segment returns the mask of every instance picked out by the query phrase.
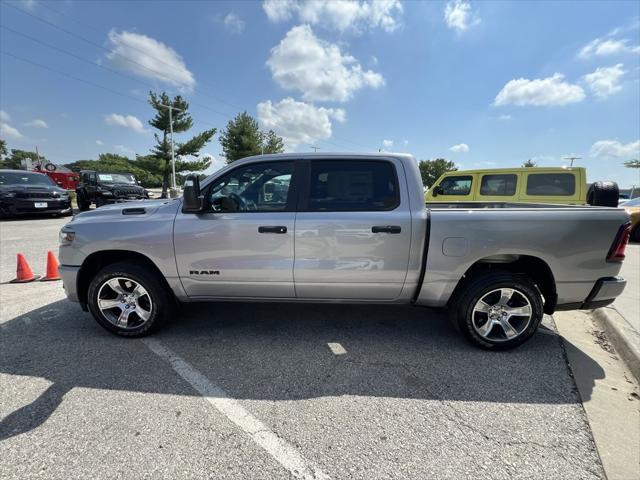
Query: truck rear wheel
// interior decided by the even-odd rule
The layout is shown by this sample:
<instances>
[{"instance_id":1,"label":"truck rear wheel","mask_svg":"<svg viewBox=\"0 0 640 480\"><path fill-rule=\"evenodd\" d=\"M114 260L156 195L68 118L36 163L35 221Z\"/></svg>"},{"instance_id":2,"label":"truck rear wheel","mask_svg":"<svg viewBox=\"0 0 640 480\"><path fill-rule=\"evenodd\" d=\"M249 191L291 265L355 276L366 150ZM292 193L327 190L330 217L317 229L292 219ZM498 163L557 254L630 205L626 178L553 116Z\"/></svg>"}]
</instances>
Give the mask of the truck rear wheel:
<instances>
[{"instance_id":1,"label":"truck rear wheel","mask_svg":"<svg viewBox=\"0 0 640 480\"><path fill-rule=\"evenodd\" d=\"M139 337L147 335L156 329L169 318L173 307L172 295L168 294L167 289L147 268L132 262L119 262L107 266L100 270L90 283L88 291L88 308L98 323L107 330L118 335L126 337Z\"/></svg>"},{"instance_id":2,"label":"truck rear wheel","mask_svg":"<svg viewBox=\"0 0 640 480\"><path fill-rule=\"evenodd\" d=\"M472 278L460 293L455 295L449 305L449 312L453 323L468 340L475 345L485 349L504 350L513 348L525 342L535 333L543 317L543 304L541 294L533 283L527 276L508 272L495 272Z\"/></svg>"}]
</instances>

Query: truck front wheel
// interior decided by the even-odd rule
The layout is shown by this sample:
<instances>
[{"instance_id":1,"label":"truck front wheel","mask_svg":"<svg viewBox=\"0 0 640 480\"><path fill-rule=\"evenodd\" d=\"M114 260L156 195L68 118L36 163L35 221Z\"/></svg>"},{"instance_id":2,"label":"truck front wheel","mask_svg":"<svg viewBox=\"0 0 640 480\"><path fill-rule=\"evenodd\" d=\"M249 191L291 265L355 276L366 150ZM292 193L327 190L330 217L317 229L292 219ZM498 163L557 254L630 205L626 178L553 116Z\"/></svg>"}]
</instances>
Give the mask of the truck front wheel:
<instances>
[{"instance_id":1,"label":"truck front wheel","mask_svg":"<svg viewBox=\"0 0 640 480\"><path fill-rule=\"evenodd\" d=\"M76 200L78 205L78 209L81 211L85 211L89 210L90 206L90 202L87 199L84 191L80 190L76 190Z\"/></svg>"},{"instance_id":2,"label":"truck front wheel","mask_svg":"<svg viewBox=\"0 0 640 480\"><path fill-rule=\"evenodd\" d=\"M525 275L506 272L495 272L472 278L452 300L449 305L451 320L463 335L475 345L485 349L504 350L513 348L525 342L535 333L543 317L543 304L541 294L531 280Z\"/></svg>"},{"instance_id":3,"label":"truck front wheel","mask_svg":"<svg viewBox=\"0 0 640 480\"><path fill-rule=\"evenodd\" d=\"M118 335L128 337L139 337L149 334L168 319L173 306L172 296L168 294L167 289L160 281L143 266L132 262L119 262L107 266L100 270L90 283L88 291L88 308L98 323L107 330Z\"/></svg>"}]
</instances>

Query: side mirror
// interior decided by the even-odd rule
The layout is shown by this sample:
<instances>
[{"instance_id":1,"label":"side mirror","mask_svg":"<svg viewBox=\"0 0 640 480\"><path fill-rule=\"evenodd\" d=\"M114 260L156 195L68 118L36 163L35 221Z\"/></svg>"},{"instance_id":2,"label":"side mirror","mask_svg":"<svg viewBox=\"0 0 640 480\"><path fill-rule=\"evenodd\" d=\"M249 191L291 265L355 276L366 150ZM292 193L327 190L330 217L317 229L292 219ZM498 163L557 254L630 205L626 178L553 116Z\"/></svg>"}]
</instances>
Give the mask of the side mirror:
<instances>
[{"instance_id":1,"label":"side mirror","mask_svg":"<svg viewBox=\"0 0 640 480\"><path fill-rule=\"evenodd\" d=\"M201 195L198 175L191 174L186 177L183 189L183 197L182 212L187 213L197 213L203 211L203 198Z\"/></svg>"},{"instance_id":2,"label":"side mirror","mask_svg":"<svg viewBox=\"0 0 640 480\"><path fill-rule=\"evenodd\" d=\"M438 186L435 187L434 186L432 194L434 198L443 192L442 187L438 185Z\"/></svg>"}]
</instances>

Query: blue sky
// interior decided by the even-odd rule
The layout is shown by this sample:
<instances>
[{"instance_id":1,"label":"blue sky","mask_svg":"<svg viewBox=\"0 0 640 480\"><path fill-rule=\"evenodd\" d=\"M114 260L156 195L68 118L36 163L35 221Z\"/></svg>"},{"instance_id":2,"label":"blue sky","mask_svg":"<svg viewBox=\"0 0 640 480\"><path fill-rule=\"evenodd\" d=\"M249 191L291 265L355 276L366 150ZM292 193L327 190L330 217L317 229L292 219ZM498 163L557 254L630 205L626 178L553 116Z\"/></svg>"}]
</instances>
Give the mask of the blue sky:
<instances>
[{"instance_id":1,"label":"blue sky","mask_svg":"<svg viewBox=\"0 0 640 480\"><path fill-rule=\"evenodd\" d=\"M640 148L640 3L632 1L572 2L519 1L475 2L329 1L155 2L7 1L0 2L0 82L1 136L11 148L37 148L56 163L95 158L106 150L128 155L146 154L153 143L153 133L147 122L152 112L145 99L149 89L184 95L191 104L195 131L215 127L220 130L239 111L246 110L284 137L289 151L309 151L312 144L324 151L406 151L421 159L443 157L453 160L462 168L515 167L531 157L542 166L561 166L569 155L584 157L575 164L587 167L590 180L613 179L623 187L640 183L640 172L624 168L621 162L638 157ZM214 157L214 169L223 163L218 135L204 151Z\"/></svg>"}]
</instances>

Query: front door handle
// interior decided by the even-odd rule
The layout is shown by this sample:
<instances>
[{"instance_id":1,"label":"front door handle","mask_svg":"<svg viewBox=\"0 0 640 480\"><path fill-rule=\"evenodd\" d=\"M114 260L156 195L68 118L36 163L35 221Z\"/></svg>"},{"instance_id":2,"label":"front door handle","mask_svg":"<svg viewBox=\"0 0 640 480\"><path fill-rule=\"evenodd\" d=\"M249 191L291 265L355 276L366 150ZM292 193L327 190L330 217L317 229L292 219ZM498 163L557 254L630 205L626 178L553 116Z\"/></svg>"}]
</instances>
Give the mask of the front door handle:
<instances>
[{"instance_id":1,"label":"front door handle","mask_svg":"<svg viewBox=\"0 0 640 480\"><path fill-rule=\"evenodd\" d=\"M392 226L386 225L388 226L372 226L371 230L373 234L374 233L382 233L397 234L401 233L401 227L399 226Z\"/></svg>"},{"instance_id":2,"label":"front door handle","mask_svg":"<svg viewBox=\"0 0 640 480\"><path fill-rule=\"evenodd\" d=\"M259 226L258 228L258 232L261 233L268 233L283 234L287 233L287 227L285 226Z\"/></svg>"}]
</instances>

